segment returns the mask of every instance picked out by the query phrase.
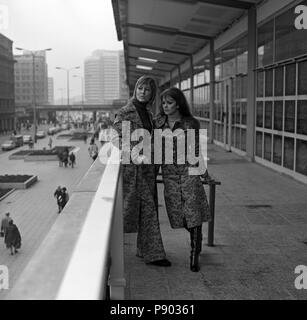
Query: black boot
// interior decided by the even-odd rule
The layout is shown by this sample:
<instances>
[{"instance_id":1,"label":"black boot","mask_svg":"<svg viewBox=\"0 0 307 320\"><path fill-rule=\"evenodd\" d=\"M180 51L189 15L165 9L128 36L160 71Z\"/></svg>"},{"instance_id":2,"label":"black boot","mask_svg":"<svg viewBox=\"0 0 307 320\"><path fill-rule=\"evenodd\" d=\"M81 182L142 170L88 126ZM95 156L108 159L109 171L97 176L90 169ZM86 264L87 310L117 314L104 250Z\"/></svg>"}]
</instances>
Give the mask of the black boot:
<instances>
[{"instance_id":1,"label":"black boot","mask_svg":"<svg viewBox=\"0 0 307 320\"><path fill-rule=\"evenodd\" d=\"M202 241L202 226L198 226L190 229L191 247L190 266L191 271L196 272L200 271L199 262L199 255L201 251Z\"/></svg>"}]
</instances>

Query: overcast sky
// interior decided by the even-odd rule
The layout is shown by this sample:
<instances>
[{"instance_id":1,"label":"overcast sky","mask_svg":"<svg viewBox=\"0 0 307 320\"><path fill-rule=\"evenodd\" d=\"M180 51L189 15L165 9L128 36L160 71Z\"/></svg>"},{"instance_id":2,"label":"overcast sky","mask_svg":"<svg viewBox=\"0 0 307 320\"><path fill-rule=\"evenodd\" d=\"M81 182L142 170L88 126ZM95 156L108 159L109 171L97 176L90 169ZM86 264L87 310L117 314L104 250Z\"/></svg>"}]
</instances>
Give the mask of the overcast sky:
<instances>
[{"instance_id":1,"label":"overcast sky","mask_svg":"<svg viewBox=\"0 0 307 320\"><path fill-rule=\"evenodd\" d=\"M118 50L122 50L122 41L118 42L116 32L111 0L0 0L0 4L7 6L9 19L8 28L0 30L0 32L9 38L13 41L13 48L20 47L32 50L38 50L52 47L52 51L47 51L48 76L54 77L54 86L55 98L61 98L62 94L61 88L65 88L64 93L66 98L66 72L62 70L56 70L55 67L58 66L65 68L70 68L76 66L81 66L80 70L70 71L71 75L75 74L83 76L83 69L84 59L90 55L95 49ZM74 78L70 77L70 96L81 96L81 82L80 78ZM15 54L21 53L15 50Z\"/></svg>"}]
</instances>

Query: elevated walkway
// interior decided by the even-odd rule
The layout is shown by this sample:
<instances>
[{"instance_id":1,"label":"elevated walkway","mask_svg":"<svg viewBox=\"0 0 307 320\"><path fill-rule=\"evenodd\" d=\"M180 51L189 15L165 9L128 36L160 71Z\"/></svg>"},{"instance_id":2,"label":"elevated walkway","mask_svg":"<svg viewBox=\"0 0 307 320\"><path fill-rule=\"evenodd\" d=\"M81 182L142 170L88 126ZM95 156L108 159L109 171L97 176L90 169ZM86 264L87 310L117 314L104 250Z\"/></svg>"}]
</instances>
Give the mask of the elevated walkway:
<instances>
[{"instance_id":1,"label":"elevated walkway","mask_svg":"<svg viewBox=\"0 0 307 320\"><path fill-rule=\"evenodd\" d=\"M214 145L209 145L208 155L209 159L209 171L223 183L217 187L216 198L215 247L207 247L207 224L203 229L204 242L200 259L201 269L199 273L194 273L189 270L189 237L187 231L183 229L174 230L170 228L165 210L163 196L163 185L159 185L159 212L163 239L167 257L172 261L172 266L167 268L145 265L141 259L135 256L136 250L136 234L124 234L125 300L147 300L162 299L171 300L264 299L307 299L307 290L297 290L294 284L297 276L294 272L297 265L307 265L307 252L306 248L307 236L306 194L307 186L258 164L249 162L235 154L226 151ZM72 254L72 249L79 237L80 228L86 221L91 200L97 187L103 168L96 162L84 179L92 179L93 186L88 189L89 193L84 192L78 187L74 196L66 214L71 216L71 220L63 216L54 223L44 242L49 244L58 241L59 245L38 249L25 269L16 273L17 285L8 292L7 299L16 299L39 298L34 292L40 292L44 286L46 297L55 292L62 282L63 273L67 267ZM53 253L56 270L45 263ZM49 294L45 284L46 279L51 285ZM38 274L38 268L49 270ZM82 210L76 211L77 202ZM87 197L87 201L82 201L81 196ZM86 181L83 182L84 191L86 191ZM94 248L100 243L92 243ZM115 203L121 199L119 194ZM44 280L43 273L49 277ZM82 277L90 276L85 272ZM64 226L68 232L63 232ZM88 252L93 252L89 246Z\"/></svg>"}]
</instances>

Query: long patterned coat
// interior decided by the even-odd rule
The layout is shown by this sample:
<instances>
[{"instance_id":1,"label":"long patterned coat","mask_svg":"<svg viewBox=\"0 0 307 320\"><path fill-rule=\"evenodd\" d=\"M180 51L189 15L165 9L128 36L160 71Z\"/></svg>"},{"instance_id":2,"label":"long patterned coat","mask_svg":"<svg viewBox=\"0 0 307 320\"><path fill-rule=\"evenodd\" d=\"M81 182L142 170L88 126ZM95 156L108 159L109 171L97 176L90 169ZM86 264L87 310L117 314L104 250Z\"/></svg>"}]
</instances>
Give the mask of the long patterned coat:
<instances>
[{"instance_id":1,"label":"long patterned coat","mask_svg":"<svg viewBox=\"0 0 307 320\"><path fill-rule=\"evenodd\" d=\"M155 164L132 164L123 164L123 174L124 222L124 232L129 233L138 232L137 239L137 255L144 258L144 262L147 263L158 260L165 259L166 255L164 249L159 224L155 177ZM117 131L121 142L123 142L122 121L130 121L130 132L132 133L137 129L142 129L143 125L136 109L132 102L129 102L127 106L123 107L119 112L114 122L114 127ZM131 149L140 142L131 141ZM152 116L149 114L150 121L152 122Z\"/></svg>"},{"instance_id":2,"label":"long patterned coat","mask_svg":"<svg viewBox=\"0 0 307 320\"><path fill-rule=\"evenodd\" d=\"M141 208L141 198L148 203L149 206L156 207L155 200L155 169L154 165L144 164L137 165L132 163L133 164L123 164L123 182L124 204L124 231L128 233L137 232L138 230L139 215ZM123 141L122 136L123 134L122 129L122 121L129 121L130 125L130 135L137 129L143 129L143 124L131 100L127 105L121 108L118 113L114 122L113 126L119 135L120 140ZM130 141L130 150L140 142L138 141ZM152 115L149 111L149 116L152 123Z\"/></svg>"},{"instance_id":3,"label":"long patterned coat","mask_svg":"<svg viewBox=\"0 0 307 320\"><path fill-rule=\"evenodd\" d=\"M163 161L161 166L164 185L164 195L166 208L170 223L172 228L180 228L184 227L189 228L200 226L204 222L209 220L209 208L206 194L199 175L190 175L188 170L191 166L186 160L186 154L184 157L185 161L181 164L177 164L177 148L178 138L174 138L175 142L173 146L173 164L166 164ZM172 130L173 133L176 129L183 129L184 133L185 145L187 141L187 129L196 129L197 134L200 126L198 121L192 117L183 117L181 120L176 122ZM166 115L161 115L154 119L155 128L164 130L169 129ZM198 145L196 145L196 154L198 151ZM178 154L181 158L184 155ZM165 154L164 149L163 147L163 154ZM187 144L185 150L187 150Z\"/></svg>"}]
</instances>

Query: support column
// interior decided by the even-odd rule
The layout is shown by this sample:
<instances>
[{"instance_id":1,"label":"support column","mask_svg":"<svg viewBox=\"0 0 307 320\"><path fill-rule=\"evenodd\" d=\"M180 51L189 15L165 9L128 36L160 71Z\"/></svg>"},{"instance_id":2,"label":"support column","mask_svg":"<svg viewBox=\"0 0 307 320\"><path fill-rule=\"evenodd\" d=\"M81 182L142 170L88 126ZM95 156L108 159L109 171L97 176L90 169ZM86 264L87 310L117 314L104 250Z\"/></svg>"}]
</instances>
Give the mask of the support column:
<instances>
[{"instance_id":1,"label":"support column","mask_svg":"<svg viewBox=\"0 0 307 320\"><path fill-rule=\"evenodd\" d=\"M178 80L179 88L181 91L181 74L180 65L178 65Z\"/></svg>"},{"instance_id":2,"label":"support column","mask_svg":"<svg viewBox=\"0 0 307 320\"><path fill-rule=\"evenodd\" d=\"M210 117L209 130L208 135L209 135L208 139L208 143L213 143L214 137L214 123L215 99L215 62L214 43L214 39L211 39L210 42Z\"/></svg>"},{"instance_id":3,"label":"support column","mask_svg":"<svg viewBox=\"0 0 307 320\"><path fill-rule=\"evenodd\" d=\"M255 124L256 86L256 74L255 70L257 63L257 37L256 39L257 31L257 10L256 6L254 6L248 10L248 60L247 93L247 124L246 143L247 157L252 161L254 161L255 139Z\"/></svg>"},{"instance_id":4,"label":"support column","mask_svg":"<svg viewBox=\"0 0 307 320\"><path fill-rule=\"evenodd\" d=\"M193 114L194 106L194 74L193 57L194 56L190 55L190 106Z\"/></svg>"}]
</instances>

